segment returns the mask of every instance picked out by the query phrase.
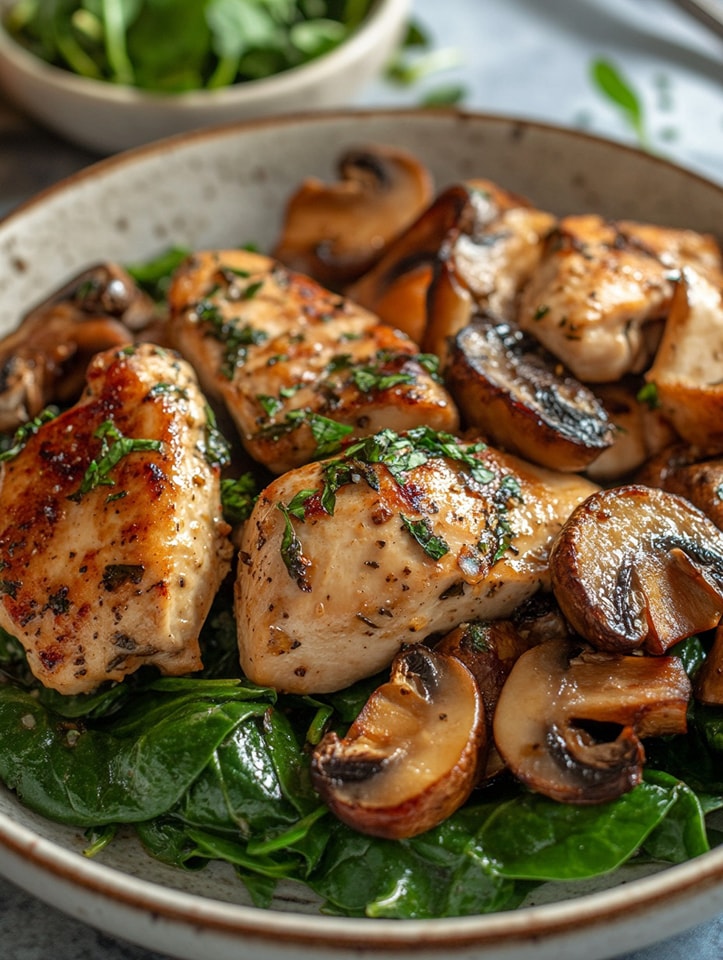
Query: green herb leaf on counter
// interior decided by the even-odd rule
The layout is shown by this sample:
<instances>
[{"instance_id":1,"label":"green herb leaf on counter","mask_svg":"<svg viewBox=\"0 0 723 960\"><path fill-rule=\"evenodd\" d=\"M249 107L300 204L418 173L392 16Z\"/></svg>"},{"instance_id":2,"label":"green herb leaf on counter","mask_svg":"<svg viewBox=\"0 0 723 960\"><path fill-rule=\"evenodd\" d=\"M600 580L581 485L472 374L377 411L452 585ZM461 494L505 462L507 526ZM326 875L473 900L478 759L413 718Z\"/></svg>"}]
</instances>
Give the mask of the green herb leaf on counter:
<instances>
[{"instance_id":1,"label":"green herb leaf on counter","mask_svg":"<svg viewBox=\"0 0 723 960\"><path fill-rule=\"evenodd\" d=\"M401 86L413 86L442 71L461 66L463 58L460 51L454 48L434 48L431 39L418 22L412 20L408 25L406 35L395 56L387 68L386 77L389 82ZM459 103L466 97L467 91L463 85L454 83L439 86L423 93L420 101L422 106L429 107L451 106Z\"/></svg>"},{"instance_id":2,"label":"green herb leaf on counter","mask_svg":"<svg viewBox=\"0 0 723 960\"><path fill-rule=\"evenodd\" d=\"M649 137L646 131L642 101L629 82L615 64L603 58L597 58L591 65L591 78L598 91L612 103L621 113L634 132L641 146L645 148L649 148Z\"/></svg>"}]
</instances>

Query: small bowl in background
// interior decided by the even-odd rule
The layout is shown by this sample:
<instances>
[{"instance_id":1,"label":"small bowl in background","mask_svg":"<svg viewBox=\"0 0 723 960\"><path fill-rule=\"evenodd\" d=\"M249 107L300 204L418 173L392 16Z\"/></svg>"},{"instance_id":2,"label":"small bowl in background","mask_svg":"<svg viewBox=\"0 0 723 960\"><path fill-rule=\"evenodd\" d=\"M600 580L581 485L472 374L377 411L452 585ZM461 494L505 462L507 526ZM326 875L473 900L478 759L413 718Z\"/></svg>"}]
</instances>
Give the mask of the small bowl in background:
<instances>
[{"instance_id":1,"label":"small bowl in background","mask_svg":"<svg viewBox=\"0 0 723 960\"><path fill-rule=\"evenodd\" d=\"M381 73L403 37L410 12L411 0L378 0L357 30L343 44L309 62L263 79L246 81L219 89L160 94L110 82L85 78L47 63L17 44L0 25L0 87L15 105L42 124L77 145L105 155L130 148L167 136L243 119L345 106L361 88ZM0 0L0 17L10 7L10 0Z\"/></svg>"}]
</instances>

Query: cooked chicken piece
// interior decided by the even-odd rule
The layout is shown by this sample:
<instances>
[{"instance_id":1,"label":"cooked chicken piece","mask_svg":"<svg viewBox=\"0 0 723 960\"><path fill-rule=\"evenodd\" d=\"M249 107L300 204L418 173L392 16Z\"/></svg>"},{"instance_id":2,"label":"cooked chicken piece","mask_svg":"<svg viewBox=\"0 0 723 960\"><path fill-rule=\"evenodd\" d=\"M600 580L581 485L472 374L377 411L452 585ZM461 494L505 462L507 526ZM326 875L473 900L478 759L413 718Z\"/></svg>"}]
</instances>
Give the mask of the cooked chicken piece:
<instances>
[{"instance_id":1,"label":"cooked chicken piece","mask_svg":"<svg viewBox=\"0 0 723 960\"><path fill-rule=\"evenodd\" d=\"M385 427L401 431L422 423L448 432L458 429L456 405L433 375L432 358L420 355L418 347L402 333L380 323L374 315L267 257L233 250L198 253L178 272L169 294L172 335L179 350L194 363L208 395L224 402L250 455L274 472L281 473L336 449L345 435L365 436Z\"/></svg>"},{"instance_id":2,"label":"cooked chicken piece","mask_svg":"<svg viewBox=\"0 0 723 960\"><path fill-rule=\"evenodd\" d=\"M653 387L662 414L666 416L682 439L705 450L716 452L723 449L723 274L712 279L693 269L685 269L676 290L663 336L653 364L644 376Z\"/></svg>"},{"instance_id":3,"label":"cooked chicken piece","mask_svg":"<svg viewBox=\"0 0 723 960\"><path fill-rule=\"evenodd\" d=\"M598 488L576 475L554 474L479 444L473 445L421 429L404 438L387 431L351 446L342 457L307 465L276 479L263 491L244 529L236 587L236 610L242 668L252 680L298 694L340 689L387 666L402 646L470 620L504 617L548 582L547 557L551 541L574 506Z\"/></svg>"},{"instance_id":4,"label":"cooked chicken piece","mask_svg":"<svg viewBox=\"0 0 723 960\"><path fill-rule=\"evenodd\" d=\"M608 484L625 480L648 459L676 440L677 435L659 408L653 396L648 403L645 398L645 388L641 379L636 377L628 377L614 383L596 385L594 392L601 402L614 427L612 446L600 454L586 469L586 475L599 484Z\"/></svg>"},{"instance_id":5,"label":"cooked chicken piece","mask_svg":"<svg viewBox=\"0 0 723 960\"><path fill-rule=\"evenodd\" d=\"M88 385L79 403L40 428L14 457L3 463L0 478L0 563L2 567L0 625L24 645L32 672L43 684L67 695L90 691L106 680L119 680L145 664L153 664L166 674L183 674L201 668L198 635L213 598L229 568L230 546L220 507L219 468L206 460L207 421L205 403L190 367L176 356L151 344L111 350L97 356L88 368Z\"/></svg>"},{"instance_id":6,"label":"cooked chicken piece","mask_svg":"<svg viewBox=\"0 0 723 960\"><path fill-rule=\"evenodd\" d=\"M598 383L615 380L627 373L643 371L652 357L660 337L660 323L668 313L678 270L688 265L698 265L702 271L718 270L721 262L712 239L689 232L632 223L607 221L595 215L565 217L550 235L542 262L523 294L518 321L523 328L534 335L582 381Z\"/></svg>"},{"instance_id":7,"label":"cooked chicken piece","mask_svg":"<svg viewBox=\"0 0 723 960\"><path fill-rule=\"evenodd\" d=\"M99 351L127 343L156 317L153 303L124 269L113 263L101 263L84 271L25 316L17 329L0 340L0 431L10 431L37 416L46 405L55 401L63 403L75 401L83 388L86 368L92 356Z\"/></svg>"}]
</instances>

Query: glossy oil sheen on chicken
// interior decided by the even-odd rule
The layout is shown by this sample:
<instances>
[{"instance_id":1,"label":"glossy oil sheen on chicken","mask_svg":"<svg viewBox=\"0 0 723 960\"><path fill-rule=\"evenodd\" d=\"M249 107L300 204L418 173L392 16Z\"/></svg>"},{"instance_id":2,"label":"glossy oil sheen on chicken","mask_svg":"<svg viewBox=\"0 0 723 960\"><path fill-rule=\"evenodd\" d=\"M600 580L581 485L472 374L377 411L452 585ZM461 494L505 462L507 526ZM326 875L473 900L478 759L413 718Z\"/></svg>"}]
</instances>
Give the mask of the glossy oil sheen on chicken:
<instances>
[{"instance_id":1,"label":"glossy oil sheen on chicken","mask_svg":"<svg viewBox=\"0 0 723 960\"><path fill-rule=\"evenodd\" d=\"M547 559L550 542L575 505L596 489L588 480L531 466L482 445L472 446L419 431L411 440L385 433L349 448L343 457L305 466L278 478L262 493L244 531L236 587L236 608L242 669L252 680L294 693L336 690L386 667L402 646L470 620L505 617L548 581Z\"/></svg>"},{"instance_id":2,"label":"glossy oil sheen on chicken","mask_svg":"<svg viewBox=\"0 0 723 960\"><path fill-rule=\"evenodd\" d=\"M244 445L253 458L277 474L300 465L324 452L318 440L328 421L353 430L355 436L365 436L385 427L401 431L422 423L449 432L457 429L458 415L453 401L428 368L430 361L410 339L357 305L267 257L237 250L196 253L177 274L169 294L172 340L179 350L194 363L207 396L224 403L235 423Z\"/></svg>"},{"instance_id":3,"label":"glossy oil sheen on chicken","mask_svg":"<svg viewBox=\"0 0 723 960\"><path fill-rule=\"evenodd\" d=\"M45 685L68 695L92 690L105 680L120 680L143 664L153 664L166 674L184 674L201 668L198 633L229 565L231 548L220 507L219 469L206 458L207 421L205 403L190 367L174 354L149 345L116 349L97 355L89 366L87 387L79 403L39 428L17 455L2 464L0 486L0 564L2 569L0 625L24 645L32 672Z\"/></svg>"}]
</instances>

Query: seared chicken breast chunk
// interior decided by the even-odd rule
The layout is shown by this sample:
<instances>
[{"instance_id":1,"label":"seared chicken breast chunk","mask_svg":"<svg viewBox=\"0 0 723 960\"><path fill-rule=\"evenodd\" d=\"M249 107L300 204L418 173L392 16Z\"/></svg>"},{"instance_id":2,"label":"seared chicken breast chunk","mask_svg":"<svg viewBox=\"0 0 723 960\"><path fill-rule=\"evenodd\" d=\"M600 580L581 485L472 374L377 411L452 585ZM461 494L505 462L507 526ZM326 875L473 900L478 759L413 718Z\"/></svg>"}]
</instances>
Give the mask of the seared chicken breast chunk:
<instances>
[{"instance_id":1,"label":"seared chicken breast chunk","mask_svg":"<svg viewBox=\"0 0 723 960\"><path fill-rule=\"evenodd\" d=\"M365 436L385 426L401 431L422 423L437 429L456 431L459 417L451 397L435 377L435 360L427 356L405 335L380 321L372 314L303 275L290 271L269 257L237 250L196 253L176 275L170 291L171 335L177 348L193 362L208 396L223 402L235 423L247 453L274 473L282 473L326 453L345 435Z\"/></svg>"},{"instance_id":2,"label":"seared chicken breast chunk","mask_svg":"<svg viewBox=\"0 0 723 960\"><path fill-rule=\"evenodd\" d=\"M403 646L470 620L505 617L548 581L547 559L550 543L575 505L598 487L575 475L563 475L533 466L481 444L471 444L421 428L402 437L388 430L350 446L343 456L303 466L276 479L261 494L243 532L236 586L236 609L241 665L253 681L296 693L326 692L344 687L387 666Z\"/></svg>"},{"instance_id":3,"label":"seared chicken breast chunk","mask_svg":"<svg viewBox=\"0 0 723 960\"><path fill-rule=\"evenodd\" d=\"M31 671L45 685L66 694L88 692L107 680L117 681L145 664L153 664L165 674L183 674L201 668L198 636L212 601L229 568L231 548L220 506L219 467L207 460L207 410L191 367L174 354L148 344L110 350L97 355L89 366L86 391L76 405L39 428L15 456L2 463L0 478L0 626L23 644Z\"/></svg>"},{"instance_id":4,"label":"seared chicken breast chunk","mask_svg":"<svg viewBox=\"0 0 723 960\"><path fill-rule=\"evenodd\" d=\"M705 272L720 269L721 256L712 238L686 231L622 221L612 222L591 214L563 218L548 238L543 260L523 292L518 320L523 329L535 336L582 381L593 383L613 381L628 373L640 373L647 367L658 346L662 321L666 318L680 270L691 265Z\"/></svg>"}]
</instances>

